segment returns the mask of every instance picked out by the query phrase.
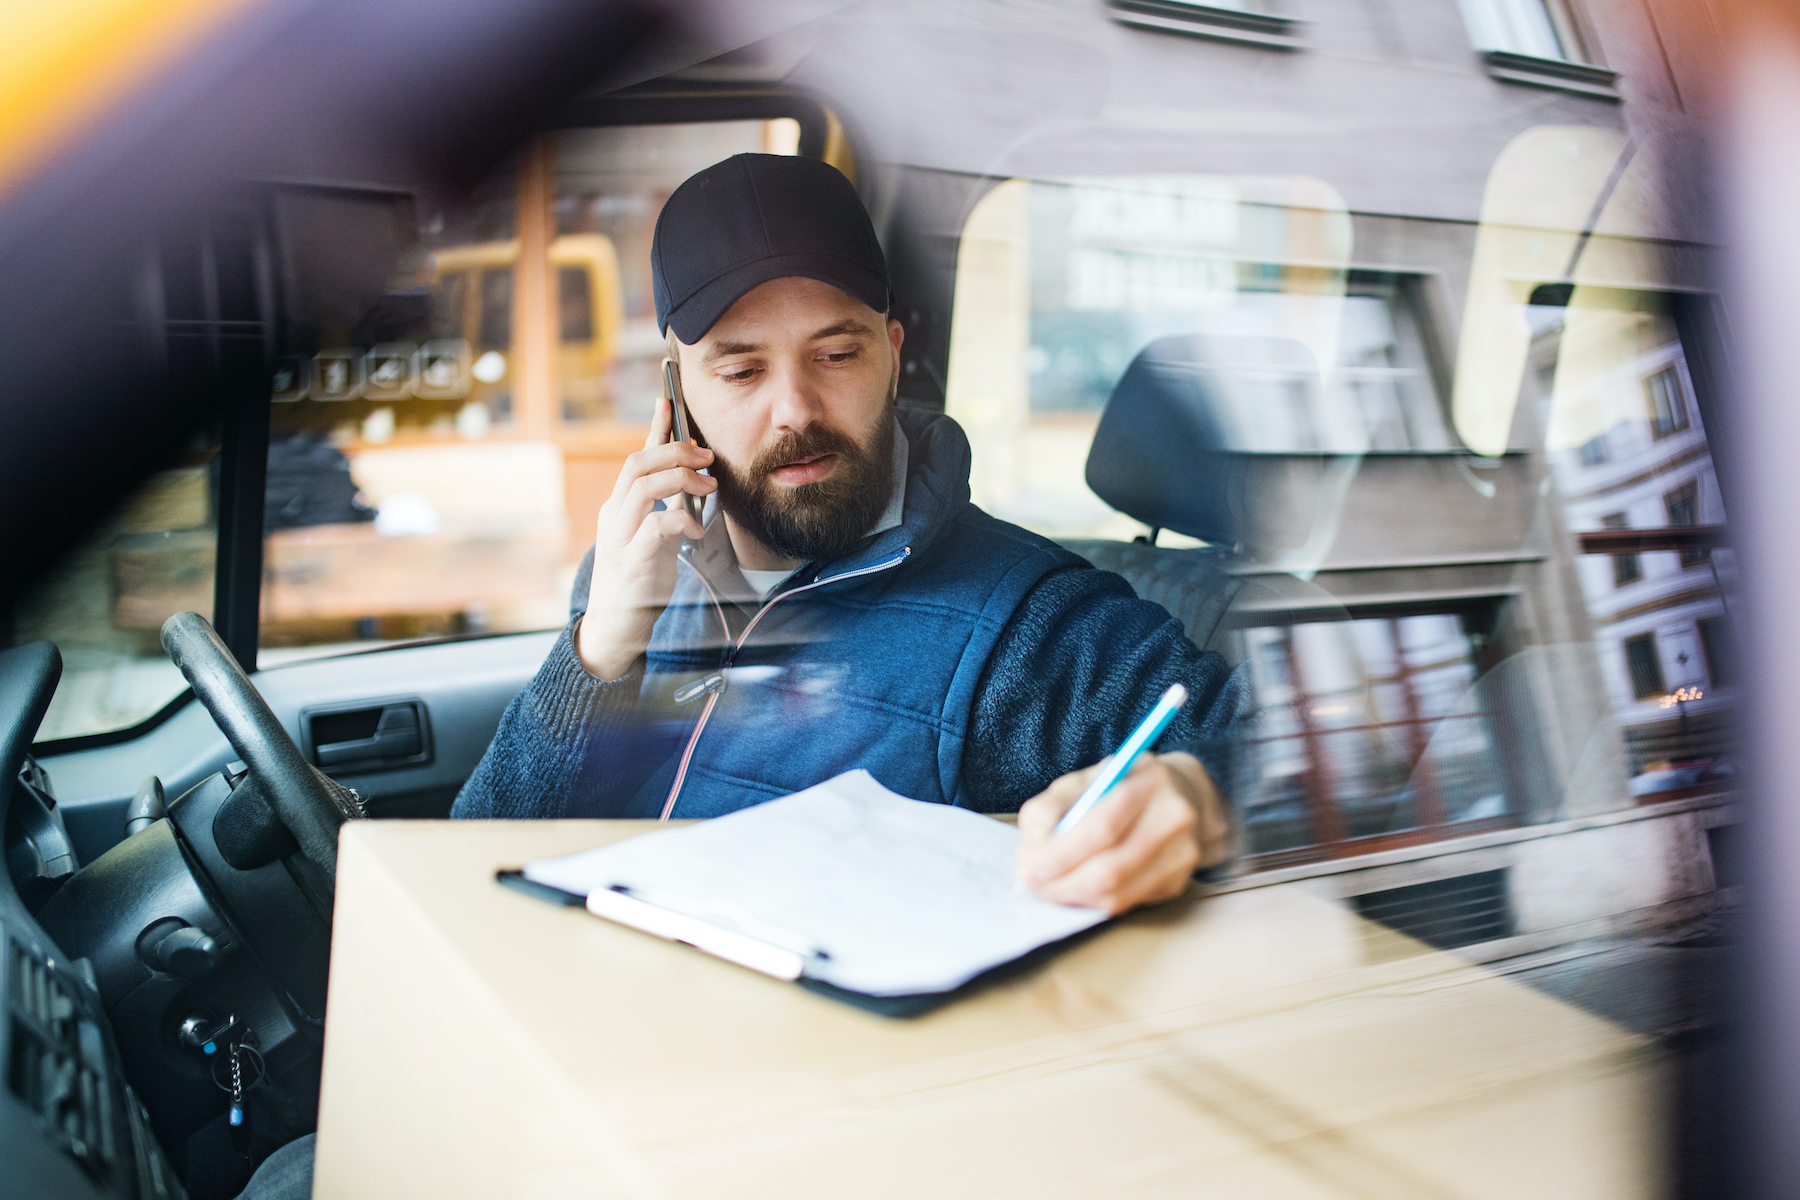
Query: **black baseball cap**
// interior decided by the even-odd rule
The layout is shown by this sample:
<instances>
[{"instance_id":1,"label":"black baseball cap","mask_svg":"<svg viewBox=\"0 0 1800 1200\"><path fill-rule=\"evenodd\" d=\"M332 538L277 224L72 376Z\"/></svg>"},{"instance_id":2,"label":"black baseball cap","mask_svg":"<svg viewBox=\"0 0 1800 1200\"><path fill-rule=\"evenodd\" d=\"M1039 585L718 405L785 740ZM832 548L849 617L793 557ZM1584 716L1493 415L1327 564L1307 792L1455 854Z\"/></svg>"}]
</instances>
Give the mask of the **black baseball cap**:
<instances>
[{"instance_id":1,"label":"black baseball cap","mask_svg":"<svg viewBox=\"0 0 1800 1200\"><path fill-rule=\"evenodd\" d=\"M695 344L742 295L770 280L797 275L831 284L879 312L888 311L890 291L885 258L867 213L854 187L842 173L823 161L803 157L745 153L734 156L690 176L670 195L657 220L651 253L654 297L660 332L672 327L682 343Z\"/></svg>"}]
</instances>

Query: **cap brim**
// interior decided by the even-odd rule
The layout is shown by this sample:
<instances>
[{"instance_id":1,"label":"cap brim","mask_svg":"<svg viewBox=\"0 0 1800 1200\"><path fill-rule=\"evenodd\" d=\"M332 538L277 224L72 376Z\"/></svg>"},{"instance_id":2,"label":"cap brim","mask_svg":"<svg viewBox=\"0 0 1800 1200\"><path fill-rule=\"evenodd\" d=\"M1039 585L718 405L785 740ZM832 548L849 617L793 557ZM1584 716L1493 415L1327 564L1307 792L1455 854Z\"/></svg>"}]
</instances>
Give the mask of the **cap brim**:
<instances>
[{"instance_id":1,"label":"cap brim","mask_svg":"<svg viewBox=\"0 0 1800 1200\"><path fill-rule=\"evenodd\" d=\"M878 312L885 312L889 305L888 285L884 276L837 255L803 254L760 259L727 271L697 289L682 305L669 313L665 329L672 328L680 342L690 345L697 343L740 298L761 284L784 277L804 277L831 284Z\"/></svg>"}]
</instances>

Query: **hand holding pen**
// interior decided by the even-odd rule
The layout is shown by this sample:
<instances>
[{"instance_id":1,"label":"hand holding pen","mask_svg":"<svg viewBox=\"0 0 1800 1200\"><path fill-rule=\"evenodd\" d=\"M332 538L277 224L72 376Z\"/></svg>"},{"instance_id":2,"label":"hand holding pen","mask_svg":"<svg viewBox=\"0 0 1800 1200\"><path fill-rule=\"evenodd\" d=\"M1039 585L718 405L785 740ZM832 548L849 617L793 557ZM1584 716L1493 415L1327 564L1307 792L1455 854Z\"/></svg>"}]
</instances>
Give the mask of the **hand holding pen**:
<instances>
[{"instance_id":1,"label":"hand holding pen","mask_svg":"<svg viewBox=\"0 0 1800 1200\"><path fill-rule=\"evenodd\" d=\"M1170 689L1114 754L1102 762L1062 777L1020 809L1020 879L1046 900L1118 913L1141 904L1168 900L1183 893L1195 869L1224 859L1229 830L1220 793L1199 761L1187 753L1147 754L1187 697L1178 684Z\"/></svg>"}]
</instances>

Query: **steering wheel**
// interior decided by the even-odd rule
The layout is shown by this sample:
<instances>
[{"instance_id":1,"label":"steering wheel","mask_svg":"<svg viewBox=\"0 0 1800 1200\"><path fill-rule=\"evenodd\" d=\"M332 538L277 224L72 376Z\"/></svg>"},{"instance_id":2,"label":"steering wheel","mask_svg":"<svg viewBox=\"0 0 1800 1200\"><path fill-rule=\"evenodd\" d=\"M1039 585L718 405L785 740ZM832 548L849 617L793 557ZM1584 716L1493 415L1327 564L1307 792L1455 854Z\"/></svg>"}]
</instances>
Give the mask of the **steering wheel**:
<instances>
[{"instance_id":1,"label":"steering wheel","mask_svg":"<svg viewBox=\"0 0 1800 1200\"><path fill-rule=\"evenodd\" d=\"M311 766L209 623L195 612L181 612L170 617L161 628L161 644L251 774L213 828L221 854L235 867L246 870L280 856L289 834L303 857L323 875L326 889L334 888L337 832L344 821L366 817L359 796Z\"/></svg>"},{"instance_id":2,"label":"steering wheel","mask_svg":"<svg viewBox=\"0 0 1800 1200\"><path fill-rule=\"evenodd\" d=\"M248 771L216 774L195 785L114 846L62 880L34 915L63 958L88 962L91 982L117 1037L123 1069L164 1145L184 1143L212 1121L225 1128L226 1106L213 1069L218 1048L250 1044L272 1069L241 1118L260 1154L309 1129L316 1107L326 998L338 831L344 821L365 816L358 797L311 766L205 618L184 611L163 624L161 643ZM11 751L0 729L0 753Z\"/></svg>"}]
</instances>

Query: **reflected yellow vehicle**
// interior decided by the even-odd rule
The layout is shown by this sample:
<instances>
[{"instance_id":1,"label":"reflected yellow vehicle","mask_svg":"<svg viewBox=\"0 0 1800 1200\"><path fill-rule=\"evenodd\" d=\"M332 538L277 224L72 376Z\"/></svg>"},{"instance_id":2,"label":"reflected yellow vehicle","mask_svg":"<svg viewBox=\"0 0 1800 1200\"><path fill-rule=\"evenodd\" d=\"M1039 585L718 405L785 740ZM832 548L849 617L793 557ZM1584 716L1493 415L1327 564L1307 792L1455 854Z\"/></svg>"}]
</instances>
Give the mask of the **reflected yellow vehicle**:
<instances>
[{"instance_id":1,"label":"reflected yellow vehicle","mask_svg":"<svg viewBox=\"0 0 1800 1200\"><path fill-rule=\"evenodd\" d=\"M534 327L541 321L555 330L555 372L566 411L590 415L606 407L605 371L617 356L624 309L618 255L611 239L595 232L557 236L549 245L549 286L554 306L544 321L537 306L516 303L521 242L518 238L438 249L433 258L432 284L437 321L469 342L478 357L471 397L481 399L509 391L516 371L513 323L520 319L522 339L543 338L551 331Z\"/></svg>"}]
</instances>

